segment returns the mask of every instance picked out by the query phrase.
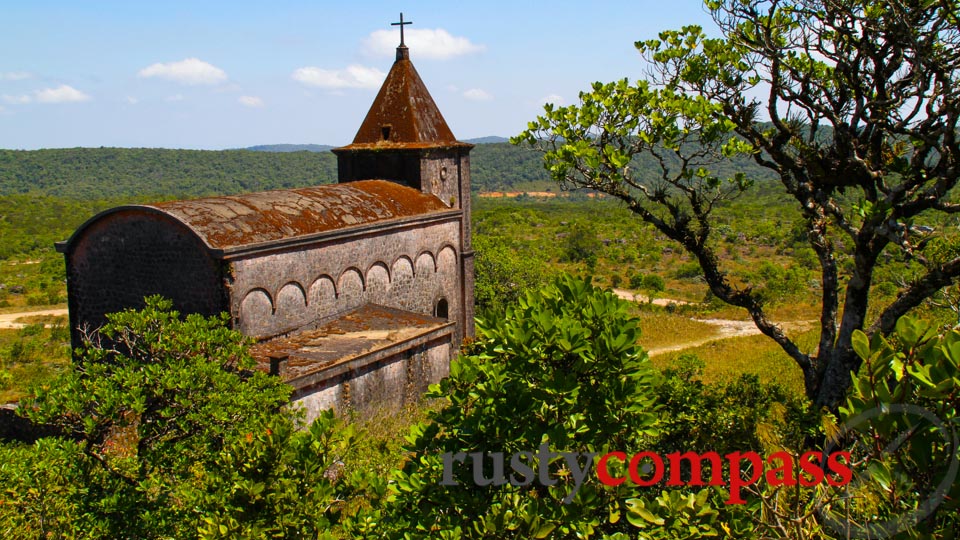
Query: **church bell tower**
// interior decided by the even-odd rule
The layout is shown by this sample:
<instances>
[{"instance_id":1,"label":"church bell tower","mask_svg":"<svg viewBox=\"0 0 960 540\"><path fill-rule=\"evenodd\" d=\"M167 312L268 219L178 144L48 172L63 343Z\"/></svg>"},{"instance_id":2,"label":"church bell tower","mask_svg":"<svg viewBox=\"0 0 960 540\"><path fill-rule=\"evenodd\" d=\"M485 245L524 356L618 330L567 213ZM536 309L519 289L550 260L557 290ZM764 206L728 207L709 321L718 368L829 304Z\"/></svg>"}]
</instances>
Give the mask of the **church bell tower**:
<instances>
[{"instance_id":1,"label":"church bell tower","mask_svg":"<svg viewBox=\"0 0 960 540\"><path fill-rule=\"evenodd\" d=\"M452 209L462 209L460 254L462 273L464 326L468 337L473 337L474 295L474 264L471 238L470 181L469 153L474 145L457 141L410 59L410 52L404 41L404 26L412 23L404 20L401 12L400 23L401 41L396 50L396 59L351 144L332 150L338 158L338 183L375 179L393 181L435 196Z\"/></svg>"}]
</instances>

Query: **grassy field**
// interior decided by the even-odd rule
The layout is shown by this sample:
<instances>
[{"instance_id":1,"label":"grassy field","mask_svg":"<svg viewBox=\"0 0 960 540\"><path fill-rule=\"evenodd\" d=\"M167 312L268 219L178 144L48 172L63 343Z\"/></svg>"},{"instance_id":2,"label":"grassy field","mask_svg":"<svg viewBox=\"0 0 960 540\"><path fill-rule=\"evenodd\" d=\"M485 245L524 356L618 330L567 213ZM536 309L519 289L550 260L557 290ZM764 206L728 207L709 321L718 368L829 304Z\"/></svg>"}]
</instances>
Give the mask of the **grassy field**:
<instances>
[{"instance_id":1,"label":"grassy field","mask_svg":"<svg viewBox=\"0 0 960 540\"><path fill-rule=\"evenodd\" d=\"M51 250L38 258L20 258L12 260L0 261L0 313L10 313L30 310L51 309L66 306L65 270L62 256Z\"/></svg>"},{"instance_id":2,"label":"grassy field","mask_svg":"<svg viewBox=\"0 0 960 540\"><path fill-rule=\"evenodd\" d=\"M69 333L64 325L57 325L47 328L39 324L33 324L20 329L0 329L0 403L4 403L16 401L24 396L32 385L52 380L69 362Z\"/></svg>"},{"instance_id":3,"label":"grassy field","mask_svg":"<svg viewBox=\"0 0 960 540\"><path fill-rule=\"evenodd\" d=\"M664 354L651 358L654 365L661 370L673 364L680 355L693 353L706 363L702 377L705 382L720 382L729 381L744 373L756 374L763 383L777 383L803 396L804 391L802 373L794 360L787 356L777 344L765 336L756 335L720 340L686 350ZM819 335L818 331L807 331L795 337L802 350L810 351L816 347Z\"/></svg>"},{"instance_id":4,"label":"grassy field","mask_svg":"<svg viewBox=\"0 0 960 540\"><path fill-rule=\"evenodd\" d=\"M693 338L700 338L718 335L718 331L716 326L697 321L690 317L662 312L640 311L638 315L641 322L641 336L639 343L648 350L680 344Z\"/></svg>"}]
</instances>

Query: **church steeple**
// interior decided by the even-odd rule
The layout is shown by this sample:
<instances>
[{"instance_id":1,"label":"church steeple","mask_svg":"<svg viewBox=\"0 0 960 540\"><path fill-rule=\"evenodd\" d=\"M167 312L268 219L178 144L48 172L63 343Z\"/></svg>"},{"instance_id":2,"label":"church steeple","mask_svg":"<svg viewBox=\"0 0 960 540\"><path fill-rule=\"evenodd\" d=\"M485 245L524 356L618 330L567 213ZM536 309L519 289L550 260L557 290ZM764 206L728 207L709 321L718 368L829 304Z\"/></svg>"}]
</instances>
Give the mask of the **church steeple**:
<instances>
[{"instance_id":1,"label":"church steeple","mask_svg":"<svg viewBox=\"0 0 960 540\"><path fill-rule=\"evenodd\" d=\"M457 141L410 59L410 52L405 43L404 26L412 23L403 20L402 12L400 22L392 24L400 27L401 37L395 61L351 144L332 150L338 157L338 182L368 179L385 179L395 181L435 195L450 206L459 207L469 195L469 170L462 166L468 163L468 154L473 145Z\"/></svg>"},{"instance_id":2,"label":"church steeple","mask_svg":"<svg viewBox=\"0 0 960 540\"><path fill-rule=\"evenodd\" d=\"M469 153L473 145L457 141L413 65L404 38L403 27L408 24L400 15L401 39L394 63L352 143L344 147L333 149L338 159L338 179L340 183L370 179L390 180L433 195L451 209L460 210L460 244L461 274L459 278L463 293L460 311L466 336L473 337L474 295L474 255L471 238L470 170Z\"/></svg>"},{"instance_id":3,"label":"church steeple","mask_svg":"<svg viewBox=\"0 0 960 540\"><path fill-rule=\"evenodd\" d=\"M392 23L401 27L401 43L397 48L396 59L368 113L351 144L338 150L352 150L376 147L381 149L392 148L415 148L464 146L454 136L411 61L409 49L405 44L403 26L412 23L403 21L402 13L400 23Z\"/></svg>"}]
</instances>

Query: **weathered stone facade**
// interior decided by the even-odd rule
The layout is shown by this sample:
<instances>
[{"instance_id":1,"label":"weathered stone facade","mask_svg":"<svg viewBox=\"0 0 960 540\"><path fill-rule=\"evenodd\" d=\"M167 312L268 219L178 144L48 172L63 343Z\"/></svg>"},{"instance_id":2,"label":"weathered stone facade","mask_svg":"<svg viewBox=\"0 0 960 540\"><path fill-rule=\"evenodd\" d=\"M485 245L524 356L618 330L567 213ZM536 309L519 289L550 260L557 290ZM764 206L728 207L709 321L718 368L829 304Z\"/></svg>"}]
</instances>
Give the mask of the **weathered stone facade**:
<instances>
[{"instance_id":1,"label":"weathered stone facade","mask_svg":"<svg viewBox=\"0 0 960 540\"><path fill-rule=\"evenodd\" d=\"M67 256L68 280L68 303L74 347L80 345L80 328L95 329L105 322L104 315L134 306L142 306L145 293L162 295L173 300L184 313L199 313L209 316L228 310L228 297L222 287L221 262L210 255L200 239L186 227L169 221L160 213L141 208L121 207L99 216L80 229L70 243L71 250Z\"/></svg>"},{"instance_id":2,"label":"weathered stone facade","mask_svg":"<svg viewBox=\"0 0 960 540\"><path fill-rule=\"evenodd\" d=\"M94 217L57 247L66 257L71 329L75 347L80 345L81 330L99 328L108 313L142 306L145 295L160 294L171 299L181 313L229 313L235 328L261 341L254 350L264 370L271 369L293 385L296 397L314 416L322 407L356 408L380 402L404 404L444 375L462 339L473 335L473 254L470 238L469 145L455 140L410 61L405 47L400 48L394 65L353 143L336 151L340 170L337 185L113 208Z\"/></svg>"},{"instance_id":3,"label":"weathered stone facade","mask_svg":"<svg viewBox=\"0 0 960 540\"><path fill-rule=\"evenodd\" d=\"M319 319L325 319L368 302L433 315L440 300L453 302L448 314L451 320L460 320L458 265L458 246L450 242L458 235L458 215L454 213L431 223L409 223L404 226L374 230L305 247L263 255L252 255L230 260L233 279L231 287L231 313L235 315L238 328L248 335L264 338L287 333Z\"/></svg>"}]
</instances>

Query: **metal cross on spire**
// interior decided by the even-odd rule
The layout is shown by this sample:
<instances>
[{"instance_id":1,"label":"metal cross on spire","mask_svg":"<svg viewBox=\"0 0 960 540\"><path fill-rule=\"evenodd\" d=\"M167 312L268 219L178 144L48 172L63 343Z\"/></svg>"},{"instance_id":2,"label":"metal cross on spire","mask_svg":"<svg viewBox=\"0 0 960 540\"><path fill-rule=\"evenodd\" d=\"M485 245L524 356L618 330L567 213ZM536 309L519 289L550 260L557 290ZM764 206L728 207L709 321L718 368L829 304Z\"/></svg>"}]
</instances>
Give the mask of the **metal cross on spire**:
<instances>
[{"instance_id":1,"label":"metal cross on spire","mask_svg":"<svg viewBox=\"0 0 960 540\"><path fill-rule=\"evenodd\" d=\"M400 26L401 40L400 46L405 48L404 37L404 26L412 24L412 22L408 21L404 22L403 18L403 14L401 11L400 16L400 22L391 23L392 26Z\"/></svg>"}]
</instances>

